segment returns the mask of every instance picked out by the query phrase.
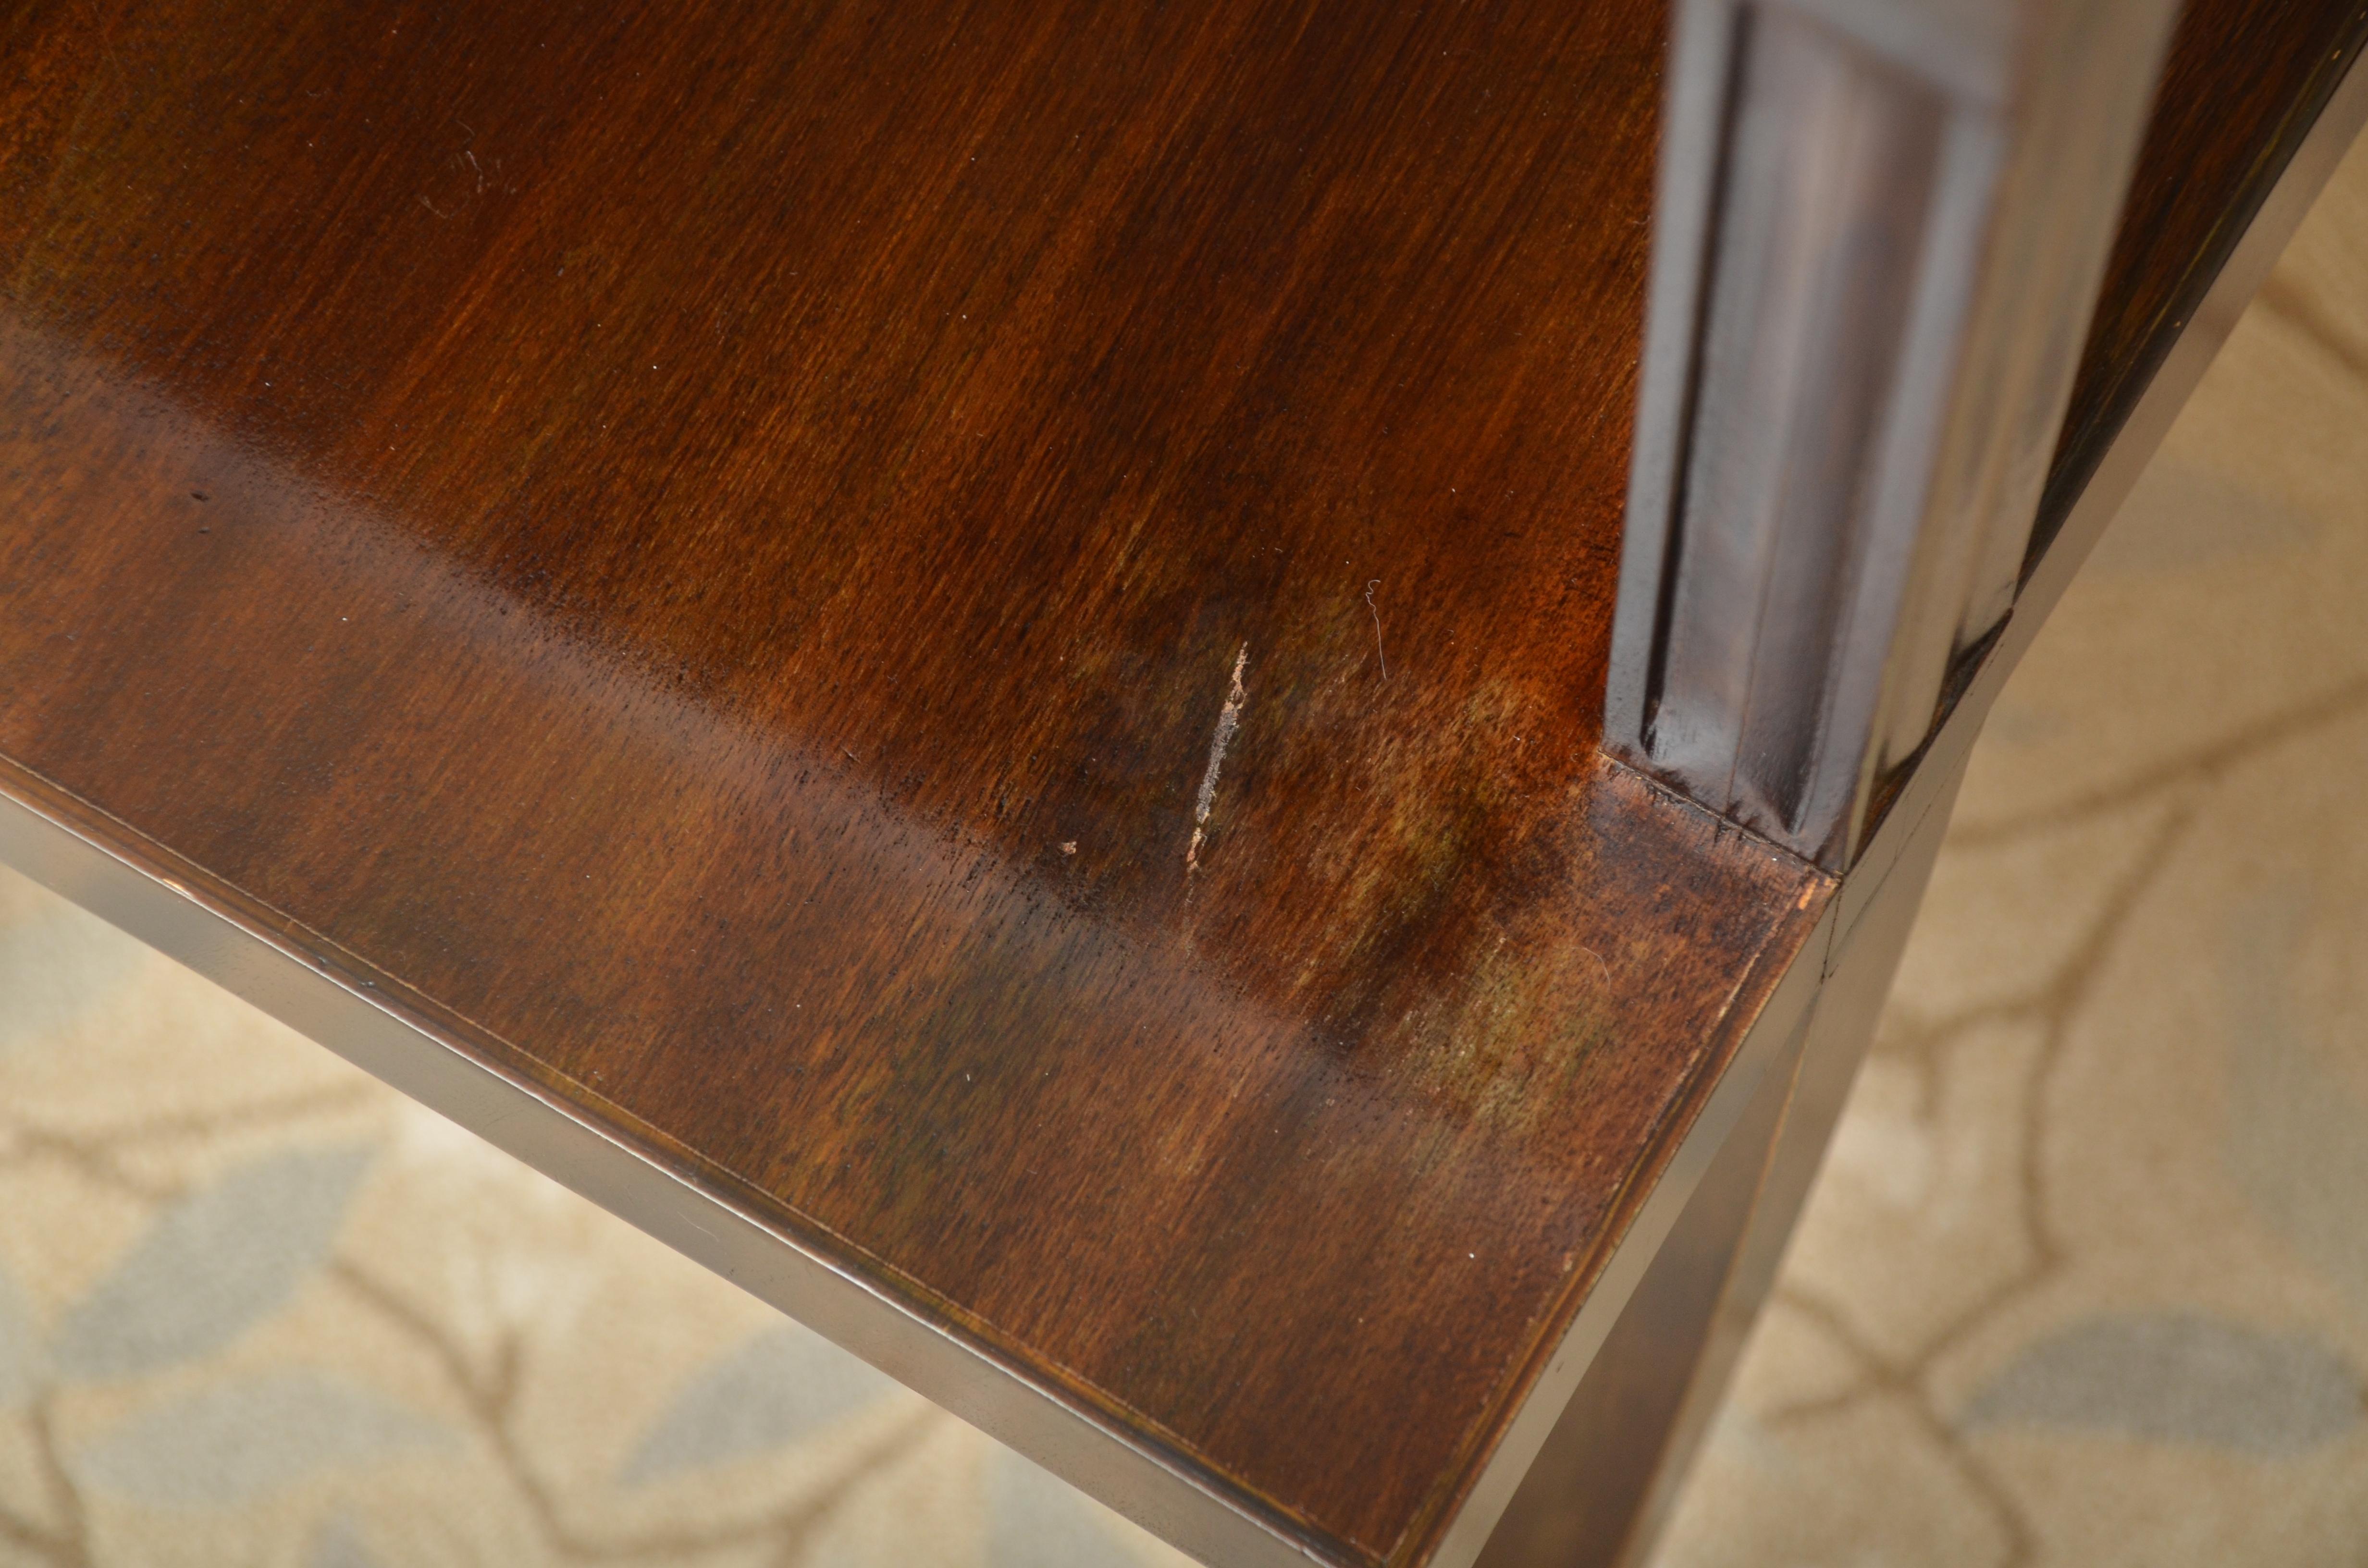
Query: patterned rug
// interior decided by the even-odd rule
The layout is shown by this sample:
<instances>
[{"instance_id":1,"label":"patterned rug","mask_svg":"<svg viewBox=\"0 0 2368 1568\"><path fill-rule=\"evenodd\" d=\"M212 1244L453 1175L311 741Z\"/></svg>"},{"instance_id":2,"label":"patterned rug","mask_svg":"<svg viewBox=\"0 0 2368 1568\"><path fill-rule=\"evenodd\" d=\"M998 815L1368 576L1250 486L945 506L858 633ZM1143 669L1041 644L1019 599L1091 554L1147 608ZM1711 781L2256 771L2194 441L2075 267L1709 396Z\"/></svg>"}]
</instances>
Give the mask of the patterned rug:
<instances>
[{"instance_id":1,"label":"patterned rug","mask_svg":"<svg viewBox=\"0 0 2368 1568\"><path fill-rule=\"evenodd\" d=\"M2368 822L2357 801L2368 767L2368 153L2349 163L2003 700L1984 741L1895 997L1780 1285L1658 1559L1662 1565L2319 1564L2368 1555ZM0 1562L380 1568L598 1563L1088 1567L1181 1561L1104 1510L680 1258L29 883L0 871Z\"/></svg>"}]
</instances>

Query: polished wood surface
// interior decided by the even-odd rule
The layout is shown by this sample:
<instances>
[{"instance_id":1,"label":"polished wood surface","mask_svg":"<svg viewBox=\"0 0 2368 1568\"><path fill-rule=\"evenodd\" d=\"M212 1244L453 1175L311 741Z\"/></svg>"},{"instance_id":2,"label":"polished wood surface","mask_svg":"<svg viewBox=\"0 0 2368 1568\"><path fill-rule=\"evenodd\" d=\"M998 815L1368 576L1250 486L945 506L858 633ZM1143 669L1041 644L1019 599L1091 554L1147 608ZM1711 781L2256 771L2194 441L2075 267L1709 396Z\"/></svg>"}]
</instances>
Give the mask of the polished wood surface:
<instances>
[{"instance_id":1,"label":"polished wood surface","mask_svg":"<svg viewBox=\"0 0 2368 1568\"><path fill-rule=\"evenodd\" d=\"M1339 1561L1419 1562L1832 887L1827 877L1650 788L1596 754L1640 321L1662 15L1644 0L1585 6L756 5L439 7L57 1L0 20L13 72L0 83L0 788L74 822L780 1225Z\"/></svg>"},{"instance_id":2,"label":"polished wood surface","mask_svg":"<svg viewBox=\"0 0 2368 1568\"><path fill-rule=\"evenodd\" d=\"M58 6L17 23L0 345L0 744L17 777L602 1119L1135 1429L1345 1559L1416 1559L1740 1026L1816 918L1824 880L1594 757L1635 352L1660 20L1653 8L742 6L683 8Z\"/></svg>"},{"instance_id":3,"label":"polished wood surface","mask_svg":"<svg viewBox=\"0 0 2368 1568\"><path fill-rule=\"evenodd\" d=\"M2045 550L2148 382L2368 37L2368 0L2188 0L2173 38L2156 110L2140 156L2034 533L2031 559Z\"/></svg>"}]
</instances>

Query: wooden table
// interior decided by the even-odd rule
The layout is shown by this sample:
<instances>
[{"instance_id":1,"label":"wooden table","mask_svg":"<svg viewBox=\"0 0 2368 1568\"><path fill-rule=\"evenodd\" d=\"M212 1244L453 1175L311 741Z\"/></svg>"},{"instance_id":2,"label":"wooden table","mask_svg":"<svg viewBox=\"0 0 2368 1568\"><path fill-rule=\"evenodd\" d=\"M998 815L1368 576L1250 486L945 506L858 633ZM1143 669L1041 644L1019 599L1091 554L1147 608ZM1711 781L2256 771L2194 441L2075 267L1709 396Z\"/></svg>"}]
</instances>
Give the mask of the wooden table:
<instances>
[{"instance_id":1,"label":"wooden table","mask_svg":"<svg viewBox=\"0 0 2368 1568\"><path fill-rule=\"evenodd\" d=\"M60 0L1 21L0 487L0 856L756 1291L1190 1550L1223 1562L1470 1562L1588 1373L1625 1305L1672 1233L1732 1259L1772 1156L1814 1169L1807 1071L1835 1101L1915 903L1955 774L1930 761L1845 877L1687 803L1599 750L1645 301L1664 15L1642 0L1479 7L1081 5L295 6ZM2042 518L2059 586L2216 340L2185 331L2214 284L2241 299L2331 162L2340 113L2305 145L2368 21L2362 6L2201 0L2179 37ZM1664 1276L1666 1346L1626 1459L1588 1461L1632 1507L1729 1297ZM1959 756L1987 699L1976 690L1933 752Z\"/></svg>"}]
</instances>

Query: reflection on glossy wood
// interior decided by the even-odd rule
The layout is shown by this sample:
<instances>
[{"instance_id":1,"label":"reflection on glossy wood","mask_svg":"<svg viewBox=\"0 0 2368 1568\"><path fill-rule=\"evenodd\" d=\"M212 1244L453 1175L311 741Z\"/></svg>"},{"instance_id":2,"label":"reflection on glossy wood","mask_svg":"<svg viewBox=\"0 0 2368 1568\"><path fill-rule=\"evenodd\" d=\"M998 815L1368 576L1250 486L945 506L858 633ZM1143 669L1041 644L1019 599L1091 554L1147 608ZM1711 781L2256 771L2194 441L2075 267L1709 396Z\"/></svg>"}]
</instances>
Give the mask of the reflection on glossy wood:
<instances>
[{"instance_id":1,"label":"reflection on glossy wood","mask_svg":"<svg viewBox=\"0 0 2368 1568\"><path fill-rule=\"evenodd\" d=\"M1417 1558L1736 1028L1815 916L1823 881L1593 757L1635 335L1658 19L1648 8L1524 6L1505 14L1083 6L993 15L868 6L230 12L164 6L61 8L19 26L35 85L13 102L0 435L11 512L0 551L0 746L19 771L488 1053L767 1211L1349 1559ZM1242 696L1220 767L1211 744L1240 668Z\"/></svg>"},{"instance_id":2,"label":"reflection on glossy wood","mask_svg":"<svg viewBox=\"0 0 2368 1568\"><path fill-rule=\"evenodd\" d=\"M1640 1506L1648 1494L1716 1323L1740 1240L1753 1221L1766 1168L1792 1098L1806 1018L1769 1072L1614 1326L1480 1559L1476 1568L1604 1568L1625 1560L1641 1562L1641 1553L1626 1551L1635 1540Z\"/></svg>"},{"instance_id":3,"label":"reflection on glossy wood","mask_svg":"<svg viewBox=\"0 0 2368 1568\"><path fill-rule=\"evenodd\" d=\"M0 93L0 788L82 824L797 1235L1335 1560L1421 1562L1604 1257L1830 894L1827 879L1603 763L1596 748L1635 357L1662 19L1657 6L321 6L33 0L0 24L15 71Z\"/></svg>"}]
</instances>

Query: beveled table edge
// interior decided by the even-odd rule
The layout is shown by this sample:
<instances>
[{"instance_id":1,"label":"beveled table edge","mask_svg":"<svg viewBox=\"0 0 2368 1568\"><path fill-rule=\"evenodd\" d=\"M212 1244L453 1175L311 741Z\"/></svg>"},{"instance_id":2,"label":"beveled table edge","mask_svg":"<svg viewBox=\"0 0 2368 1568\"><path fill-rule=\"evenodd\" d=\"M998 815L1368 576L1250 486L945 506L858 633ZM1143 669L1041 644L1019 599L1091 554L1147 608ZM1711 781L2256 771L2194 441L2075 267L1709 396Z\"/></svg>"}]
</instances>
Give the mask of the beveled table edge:
<instances>
[{"instance_id":1,"label":"beveled table edge","mask_svg":"<svg viewBox=\"0 0 2368 1568\"><path fill-rule=\"evenodd\" d=\"M1341 1562L1317 1541L1292 1537L1187 1463L1048 1389L803 1242L466 1050L384 996L174 873L116 846L56 791L0 761L0 859L747 1290L1198 1558L1247 1568ZM2131 413L2023 589L2006 631L1942 725L1899 801L1765 998L1656 1175L1641 1169L1630 1183L1650 1182L1550 1353L1535 1362L1484 1461L1429 1530L1433 1568L1469 1568L1657 1249L1793 1028L1803 1021L1831 959L1963 764L1998 692L2150 458L2368 116L2368 72L2348 70ZM1734 1000L1744 1006L1765 977L1756 971Z\"/></svg>"},{"instance_id":2,"label":"beveled table edge","mask_svg":"<svg viewBox=\"0 0 2368 1568\"><path fill-rule=\"evenodd\" d=\"M1712 1085L1674 1108L1675 1141L1664 1138L1627 1176L1618 1206L1631 1210L1623 1230L1616 1221L1598 1247L1600 1267L1578 1272L1584 1293L1549 1353L1534 1359L1509 1416L1494 1422L1495 1445L1451 1503L1452 1516L1431 1526L1436 1543L1428 1553L1392 1552L1391 1562L1420 1562L1428 1568L1468 1568L1480 1552L1656 1255L1759 1089L1767 1071L1808 1017L1827 966L1839 906L1836 881L1818 872L1804 890L1802 910L1816 903L1816 922L1796 948L1782 948L1783 926L1773 933L1722 1015L1722 1035L1734 1028L1735 1010L1760 1001L1725 1062L1707 1064L1694 1081ZM1700 811L1653 783L1671 810ZM1783 967L1771 978L1764 971L1771 961Z\"/></svg>"},{"instance_id":3,"label":"beveled table edge","mask_svg":"<svg viewBox=\"0 0 2368 1568\"><path fill-rule=\"evenodd\" d=\"M256 907L132 828L5 756L0 756L0 860L763 1301L1202 1562L1251 1568L1362 1565L1328 1534L1292 1533L1289 1515L1031 1376L796 1234L469 1046L465 1019L450 1026L410 1006L324 938ZM1820 981L1836 905L1833 879L1815 874L1725 997L1688 1088L1653 1132L1613 1200L1614 1219L1573 1277L1561 1311L1477 1428L1471 1447L1385 1562L1469 1564L1784 1040L1804 1021ZM1697 807L1637 775L1663 809L1709 817Z\"/></svg>"},{"instance_id":4,"label":"beveled table edge","mask_svg":"<svg viewBox=\"0 0 2368 1568\"><path fill-rule=\"evenodd\" d=\"M0 860L721 1276L1198 1558L1251 1568L1295 1568L1344 1562L1315 1540L1293 1539L1178 1457L1069 1401L804 1242L469 1050L375 988L211 893L199 875L179 875L126 847L142 838L0 757Z\"/></svg>"}]
</instances>

